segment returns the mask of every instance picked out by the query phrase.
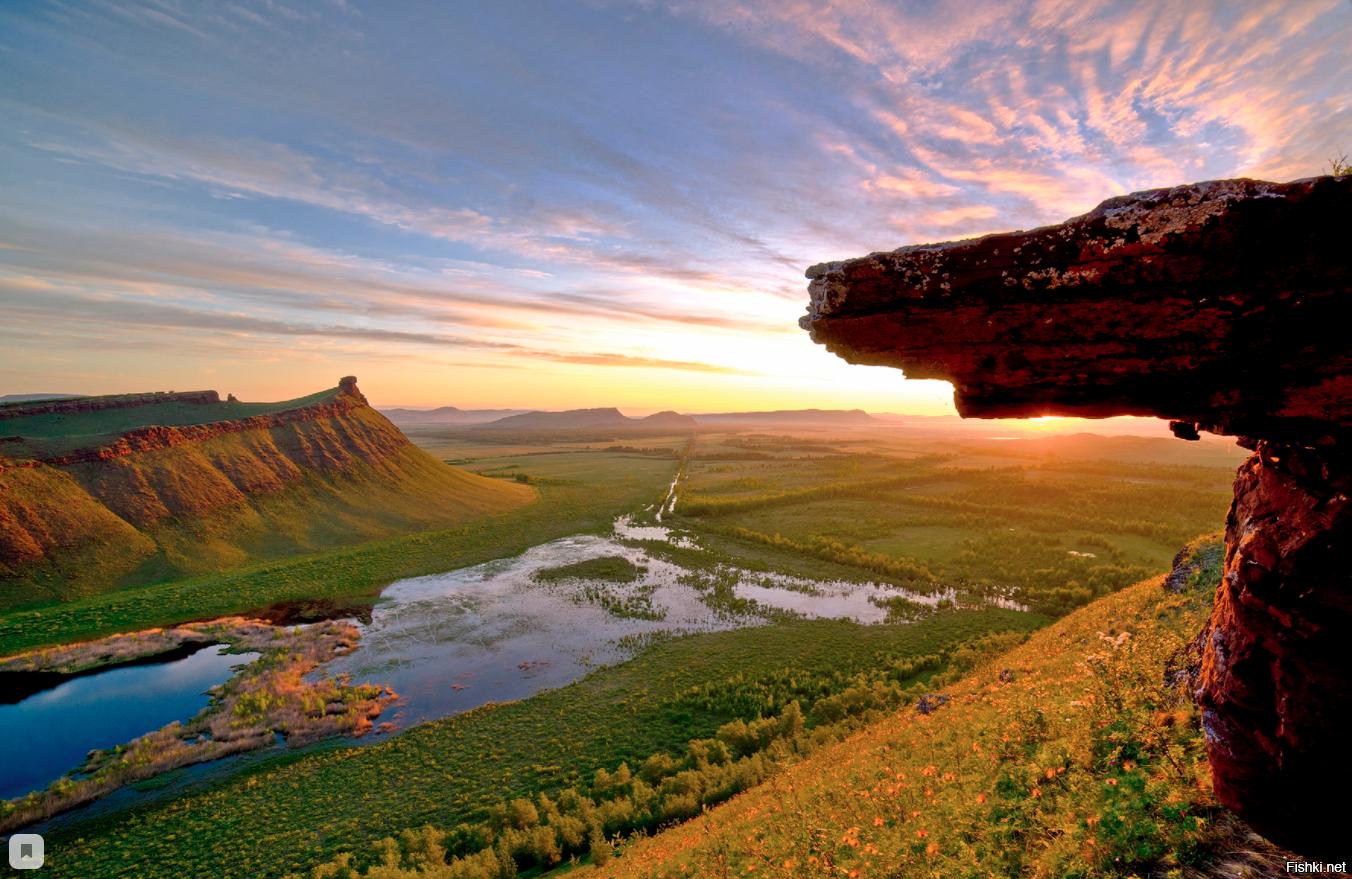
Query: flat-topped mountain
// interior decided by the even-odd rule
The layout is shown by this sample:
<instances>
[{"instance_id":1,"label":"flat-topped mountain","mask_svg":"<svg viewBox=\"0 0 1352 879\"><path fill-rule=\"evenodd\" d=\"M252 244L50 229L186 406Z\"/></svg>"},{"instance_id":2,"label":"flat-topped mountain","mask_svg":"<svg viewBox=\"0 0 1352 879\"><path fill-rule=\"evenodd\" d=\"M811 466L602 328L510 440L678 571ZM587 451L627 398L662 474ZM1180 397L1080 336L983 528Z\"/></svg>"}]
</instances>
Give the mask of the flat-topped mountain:
<instances>
[{"instance_id":1,"label":"flat-topped mountain","mask_svg":"<svg viewBox=\"0 0 1352 879\"><path fill-rule=\"evenodd\" d=\"M467 474L428 456L368 404L350 376L335 388L279 404L221 400L216 391L134 394L0 404L0 607L71 598L128 585L165 580L468 521L519 507L536 497L529 487Z\"/></svg>"},{"instance_id":2,"label":"flat-topped mountain","mask_svg":"<svg viewBox=\"0 0 1352 879\"><path fill-rule=\"evenodd\" d=\"M69 399L84 396L82 395L51 393L31 393L27 394L9 394L0 396L0 403L40 400L57 399Z\"/></svg>"},{"instance_id":3,"label":"flat-topped mountain","mask_svg":"<svg viewBox=\"0 0 1352 879\"><path fill-rule=\"evenodd\" d=\"M877 425L879 421L860 409L842 410L803 409L750 412L716 413L692 414L693 418L700 423L757 423L847 425Z\"/></svg>"}]
</instances>

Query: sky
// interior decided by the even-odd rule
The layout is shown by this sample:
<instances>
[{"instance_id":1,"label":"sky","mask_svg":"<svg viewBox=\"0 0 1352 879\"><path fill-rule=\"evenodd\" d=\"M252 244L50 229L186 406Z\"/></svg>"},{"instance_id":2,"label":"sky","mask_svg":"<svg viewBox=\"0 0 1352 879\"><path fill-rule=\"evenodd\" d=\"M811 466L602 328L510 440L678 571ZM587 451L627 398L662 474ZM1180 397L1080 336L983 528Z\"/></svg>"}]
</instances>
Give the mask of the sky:
<instances>
[{"instance_id":1,"label":"sky","mask_svg":"<svg viewBox=\"0 0 1352 879\"><path fill-rule=\"evenodd\" d=\"M811 342L795 322L807 306L805 267L827 259L1060 222L1120 193L1238 175L1281 181L1327 173L1329 159L1352 150L1352 4L1346 0L1122 2L1115 0L775 0L420 2L413 0L6 0L0 17L0 393L93 393L212 388L249 400L293 399L353 374L379 405L557 409L617 405L628 414L817 407L934 414L953 412L949 384L906 380L898 370L848 365Z\"/></svg>"}]
</instances>

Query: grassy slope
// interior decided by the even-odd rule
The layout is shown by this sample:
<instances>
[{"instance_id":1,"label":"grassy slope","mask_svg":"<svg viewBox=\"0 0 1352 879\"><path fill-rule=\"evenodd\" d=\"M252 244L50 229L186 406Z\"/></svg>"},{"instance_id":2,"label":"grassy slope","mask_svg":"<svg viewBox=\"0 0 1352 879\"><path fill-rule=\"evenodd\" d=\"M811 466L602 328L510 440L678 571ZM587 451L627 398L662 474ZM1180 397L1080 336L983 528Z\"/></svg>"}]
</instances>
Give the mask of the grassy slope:
<instances>
[{"instance_id":1,"label":"grassy slope","mask_svg":"<svg viewBox=\"0 0 1352 879\"><path fill-rule=\"evenodd\" d=\"M39 536L44 556L0 573L0 609L85 598L110 589L172 580L440 527L457 525L517 508L533 500L536 492L525 486L477 477L446 465L409 444L374 410L359 408L339 419L299 423L279 428L226 434L201 442L68 468L36 467L0 472L0 486L9 489L0 528L13 521L16 531Z\"/></svg>"},{"instance_id":2,"label":"grassy slope","mask_svg":"<svg viewBox=\"0 0 1352 879\"><path fill-rule=\"evenodd\" d=\"M0 656L39 647L263 608L277 601L304 598L347 598L374 594L394 580L452 569L518 553L533 545L575 533L607 528L616 515L657 498L673 476L676 461L627 461L623 474L598 469L578 485L540 486L538 501L518 510L456 526L268 563L248 565L229 571L99 594L76 600L0 613Z\"/></svg>"},{"instance_id":3,"label":"grassy slope","mask_svg":"<svg viewBox=\"0 0 1352 879\"><path fill-rule=\"evenodd\" d=\"M1114 876L1144 873L1181 877L1227 853L1234 824L1214 800L1195 710L1162 684L1165 664L1196 633L1209 608L1207 584L1182 597L1165 593L1158 577L1094 602L1034 635L1028 643L948 688L959 699L927 718L905 711L785 771L782 775L693 821L632 845L607 867L578 873L623 879L690 875L849 876ZM997 671L1013 668L1014 681L1001 683Z\"/></svg>"},{"instance_id":4,"label":"grassy slope","mask_svg":"<svg viewBox=\"0 0 1352 879\"><path fill-rule=\"evenodd\" d=\"M386 743L364 748L333 749L254 771L212 790L169 804L76 828L48 838L52 875L95 879L113 875L162 876L268 877L310 867L341 851L357 850L362 864L370 861L370 842L428 822L445 827L481 814L484 807L499 800L573 784L602 767L613 769L623 760L635 766L658 749L679 755L689 739L710 735L731 716L715 711L674 711L661 701L694 685L744 674L749 678L790 665L807 675L853 674L876 663L879 650L903 656L929 654L993 629L1034 629L1048 621L1036 615L992 610L948 614L911 626L864 626L838 621L813 621L694 636L659 644L628 663L598 671L578 683L519 702L487 707L450 719L421 725Z\"/></svg>"}]
</instances>

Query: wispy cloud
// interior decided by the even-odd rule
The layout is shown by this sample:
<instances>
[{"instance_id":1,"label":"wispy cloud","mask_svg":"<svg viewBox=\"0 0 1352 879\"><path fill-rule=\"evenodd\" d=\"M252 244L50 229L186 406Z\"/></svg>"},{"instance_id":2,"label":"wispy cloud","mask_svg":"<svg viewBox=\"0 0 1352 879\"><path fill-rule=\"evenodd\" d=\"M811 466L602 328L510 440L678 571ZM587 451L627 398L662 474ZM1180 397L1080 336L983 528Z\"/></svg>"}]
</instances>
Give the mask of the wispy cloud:
<instances>
[{"instance_id":1,"label":"wispy cloud","mask_svg":"<svg viewBox=\"0 0 1352 879\"><path fill-rule=\"evenodd\" d=\"M278 342L428 364L562 365L612 376L630 369L731 380L808 374L848 395L850 379L794 328L804 298L802 268L822 259L1059 221L1123 191L1240 174L1282 179L1319 173L1328 157L1352 146L1350 6L1340 0L1149 0L977 0L959 5L889 0L603 0L464 8L425 1L397 12L354 0L108 0L53 3L0 8L0 28L16 35L3 61L13 87L0 97L0 139L11 184L0 213L0 315L40 348L73 357L133 335L148 352L161 332L166 365L183 355L168 334L193 334L231 351L271 357Z\"/></svg>"}]
</instances>

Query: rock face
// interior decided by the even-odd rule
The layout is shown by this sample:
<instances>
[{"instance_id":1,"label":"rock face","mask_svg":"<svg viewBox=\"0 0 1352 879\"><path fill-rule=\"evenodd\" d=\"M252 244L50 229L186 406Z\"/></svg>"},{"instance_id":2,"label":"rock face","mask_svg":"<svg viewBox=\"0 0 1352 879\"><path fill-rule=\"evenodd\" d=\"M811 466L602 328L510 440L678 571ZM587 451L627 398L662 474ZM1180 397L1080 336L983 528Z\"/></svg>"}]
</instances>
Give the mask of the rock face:
<instances>
[{"instance_id":1,"label":"rock face","mask_svg":"<svg viewBox=\"0 0 1352 879\"><path fill-rule=\"evenodd\" d=\"M1352 468L1345 436L1313 447L1264 440L1244 442L1257 452L1240 467L1235 482L1235 500L1227 519L1225 573L1204 638L1204 658L1199 696L1217 796L1262 834L1302 854L1326 860L1347 849L1346 813L1334 806L1352 783L1352 760L1346 743L1352 726L1352 575L1345 556L1352 541Z\"/></svg>"},{"instance_id":2,"label":"rock face","mask_svg":"<svg viewBox=\"0 0 1352 879\"><path fill-rule=\"evenodd\" d=\"M821 344L853 363L901 367L910 378L940 378L955 383L955 403L963 417L1143 415L1165 417L1221 433L1267 437L1319 433L1329 424L1352 425L1352 360L1341 315L1352 281L1346 216L1352 201L1352 178L1324 178L1280 184L1248 180L1217 181L1112 198L1091 212L1058 226L942 244L914 246L809 268L811 304L800 323Z\"/></svg>"},{"instance_id":3,"label":"rock face","mask_svg":"<svg viewBox=\"0 0 1352 879\"><path fill-rule=\"evenodd\" d=\"M1217 181L1117 197L1061 225L944 244L914 246L809 268L811 304L801 323L813 339L851 362L900 367L911 377L953 381L957 408L965 418L1143 415L1171 418L1176 435L1195 440L1199 429L1236 436L1256 453L1239 469L1227 529L1225 570L1207 630L1199 697L1217 794L1224 803L1273 841L1313 858L1340 860L1346 834L1340 809L1330 809L1352 782L1352 753L1343 744L1352 723L1352 574L1342 557L1352 535L1352 342L1342 313L1352 302L1352 254L1346 218L1352 215L1352 177L1325 177L1280 184L1249 180Z\"/></svg>"}]
</instances>

